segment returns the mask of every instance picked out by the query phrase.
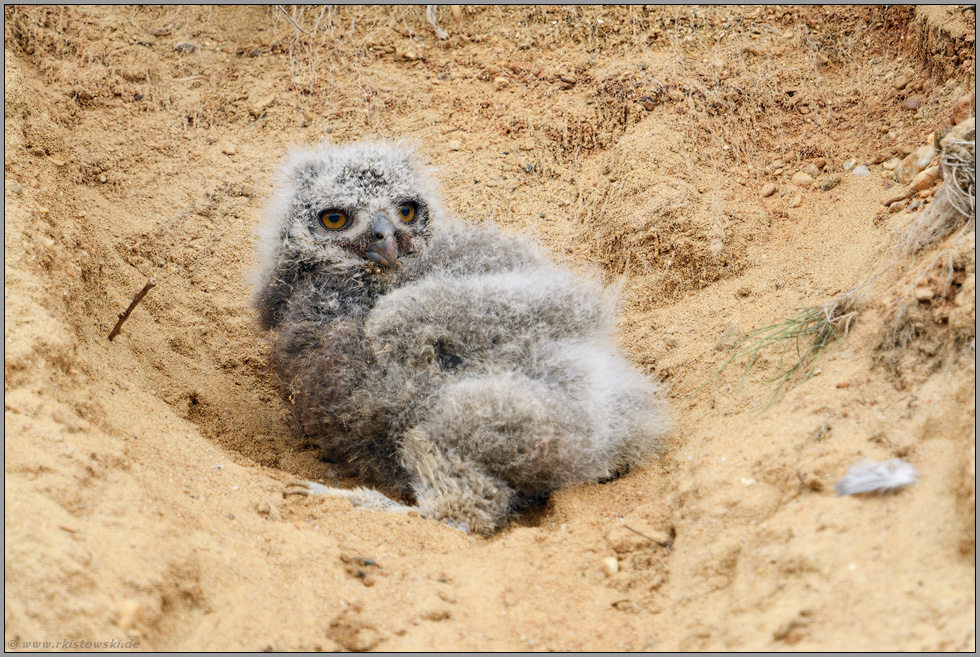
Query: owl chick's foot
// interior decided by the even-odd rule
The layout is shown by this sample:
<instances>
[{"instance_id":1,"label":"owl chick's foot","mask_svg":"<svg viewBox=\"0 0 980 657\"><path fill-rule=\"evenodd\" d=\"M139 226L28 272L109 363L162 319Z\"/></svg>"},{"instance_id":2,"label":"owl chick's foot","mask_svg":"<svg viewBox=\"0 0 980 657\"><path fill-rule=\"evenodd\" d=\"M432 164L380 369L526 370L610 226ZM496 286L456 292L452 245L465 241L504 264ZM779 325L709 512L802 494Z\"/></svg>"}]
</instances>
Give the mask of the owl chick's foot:
<instances>
[{"instance_id":1,"label":"owl chick's foot","mask_svg":"<svg viewBox=\"0 0 980 657\"><path fill-rule=\"evenodd\" d=\"M398 513L407 513L411 511L417 511L416 507L405 505L393 500L376 490L360 487L351 490L345 489L328 487L317 483L306 481L294 481L289 483L283 493L284 497L290 495L325 495L347 499L351 504L360 509Z\"/></svg>"},{"instance_id":2,"label":"owl chick's foot","mask_svg":"<svg viewBox=\"0 0 980 657\"><path fill-rule=\"evenodd\" d=\"M440 521L446 525L464 533L470 533L470 529L467 523L458 520L452 519L444 519Z\"/></svg>"},{"instance_id":3,"label":"owl chick's foot","mask_svg":"<svg viewBox=\"0 0 980 657\"><path fill-rule=\"evenodd\" d=\"M478 464L465 460L455 450L447 450L432 441L424 429L417 428L407 432L403 437L402 452L403 462L417 476L412 485L420 514L466 532L489 536L505 522L515 491L505 482L486 473Z\"/></svg>"},{"instance_id":4,"label":"owl chick's foot","mask_svg":"<svg viewBox=\"0 0 980 657\"><path fill-rule=\"evenodd\" d=\"M419 507L404 505L386 496L377 490L361 487L352 490L329 487L313 482L297 480L289 483L284 491L282 496L295 495L311 496L316 495L324 495L346 499L358 509L399 513L419 512ZM467 533L471 531L467 523L454 519L448 519L442 518L441 522L457 530Z\"/></svg>"}]
</instances>

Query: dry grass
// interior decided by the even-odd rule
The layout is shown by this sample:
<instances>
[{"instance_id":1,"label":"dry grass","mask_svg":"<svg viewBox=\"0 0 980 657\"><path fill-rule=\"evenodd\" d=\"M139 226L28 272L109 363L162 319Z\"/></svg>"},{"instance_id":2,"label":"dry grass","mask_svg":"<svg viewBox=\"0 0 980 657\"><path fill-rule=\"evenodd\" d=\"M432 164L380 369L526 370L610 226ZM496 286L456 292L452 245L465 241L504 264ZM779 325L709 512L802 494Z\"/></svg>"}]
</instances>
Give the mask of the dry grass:
<instances>
[{"instance_id":1,"label":"dry grass","mask_svg":"<svg viewBox=\"0 0 980 657\"><path fill-rule=\"evenodd\" d=\"M922 265L903 294L891 304L892 308L897 307L937 264L941 263L943 285L939 291L940 295L945 295L953 276L953 253L967 234L975 230L975 128L963 134L963 139L944 139L940 163L944 183L931 205L925 210L900 234L895 246L896 255L900 258L913 257L955 233L938 252Z\"/></svg>"},{"instance_id":2,"label":"dry grass","mask_svg":"<svg viewBox=\"0 0 980 657\"><path fill-rule=\"evenodd\" d=\"M770 381L775 384L764 411L783 398L780 394L787 385L801 383L812 377L824 348L830 343L846 336L854 319L859 312L863 297L857 290L853 290L827 303L814 307L803 309L793 316L778 323L757 329L741 335L729 349L731 354L713 376L694 392L698 391L719 375L734 361L749 358L743 374L743 379L756 364L763 352L778 350L779 358Z\"/></svg>"},{"instance_id":3,"label":"dry grass","mask_svg":"<svg viewBox=\"0 0 980 657\"><path fill-rule=\"evenodd\" d=\"M975 224L975 130L971 130L964 135L965 139L945 139L940 164L944 184L936 196L934 202L915 219L898 238L896 248L899 256L914 256L951 234L962 226L966 232Z\"/></svg>"}]
</instances>

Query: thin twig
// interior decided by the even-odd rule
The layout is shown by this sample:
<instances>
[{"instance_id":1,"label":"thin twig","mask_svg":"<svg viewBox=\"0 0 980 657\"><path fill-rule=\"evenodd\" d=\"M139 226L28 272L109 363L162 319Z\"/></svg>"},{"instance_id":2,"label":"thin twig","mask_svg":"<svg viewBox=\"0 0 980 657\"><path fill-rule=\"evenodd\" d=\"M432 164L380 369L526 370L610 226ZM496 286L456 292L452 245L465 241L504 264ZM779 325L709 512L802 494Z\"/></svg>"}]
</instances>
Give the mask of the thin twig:
<instances>
[{"instance_id":1,"label":"thin twig","mask_svg":"<svg viewBox=\"0 0 980 657\"><path fill-rule=\"evenodd\" d=\"M669 548L672 543L672 539L668 539L668 541L664 542L658 540L643 533L628 525L624 525L624 528L634 533L651 542L661 546Z\"/></svg>"},{"instance_id":2,"label":"thin twig","mask_svg":"<svg viewBox=\"0 0 980 657\"><path fill-rule=\"evenodd\" d=\"M307 36L313 38L309 33L296 23L296 22L285 10L282 5L275 5L295 28Z\"/></svg>"},{"instance_id":3,"label":"thin twig","mask_svg":"<svg viewBox=\"0 0 980 657\"><path fill-rule=\"evenodd\" d=\"M119 319L108 337L108 341L112 341L120 331L123 324L130 314L141 301L148 292L152 288L156 285L156 278L150 278L143 288L135 295L129 306L124 312L119 314Z\"/></svg>"},{"instance_id":4,"label":"thin twig","mask_svg":"<svg viewBox=\"0 0 980 657\"><path fill-rule=\"evenodd\" d=\"M189 275L193 278L202 260L212 252L215 245L221 238L223 235L224 231L221 231L199 255L192 268Z\"/></svg>"}]
</instances>

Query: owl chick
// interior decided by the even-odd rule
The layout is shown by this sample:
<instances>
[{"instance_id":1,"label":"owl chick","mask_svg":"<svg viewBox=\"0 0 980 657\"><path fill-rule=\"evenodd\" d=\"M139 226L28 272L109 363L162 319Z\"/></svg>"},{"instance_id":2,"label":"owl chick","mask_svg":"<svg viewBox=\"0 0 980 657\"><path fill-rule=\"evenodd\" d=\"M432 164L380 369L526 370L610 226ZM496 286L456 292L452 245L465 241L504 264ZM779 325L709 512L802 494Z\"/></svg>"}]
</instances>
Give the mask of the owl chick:
<instances>
[{"instance_id":1,"label":"owl chick","mask_svg":"<svg viewBox=\"0 0 980 657\"><path fill-rule=\"evenodd\" d=\"M402 504L373 489L342 490L299 481L293 493L342 495L361 507L402 512L417 508L420 515L486 536L500 528L510 514L561 487L616 477L657 451L668 429L668 411L657 384L640 373L615 349L615 301L597 284L562 269L528 241L487 225L475 226L447 220L429 171L413 149L401 143L374 142L293 150L281 170L277 188L260 229L258 279L253 301L271 342L270 363L293 410L298 432L318 444L326 458L373 486L415 505Z\"/></svg>"}]
</instances>

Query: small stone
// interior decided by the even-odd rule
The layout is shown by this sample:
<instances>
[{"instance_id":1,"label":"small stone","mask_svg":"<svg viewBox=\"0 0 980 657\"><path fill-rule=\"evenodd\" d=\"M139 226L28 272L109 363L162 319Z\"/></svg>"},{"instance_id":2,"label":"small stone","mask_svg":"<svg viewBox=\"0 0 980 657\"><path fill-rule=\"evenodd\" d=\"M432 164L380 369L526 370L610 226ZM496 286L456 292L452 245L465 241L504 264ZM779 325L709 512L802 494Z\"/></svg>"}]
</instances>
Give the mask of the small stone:
<instances>
[{"instance_id":1,"label":"small stone","mask_svg":"<svg viewBox=\"0 0 980 657\"><path fill-rule=\"evenodd\" d=\"M404 47L396 47L396 55L402 59L409 61L419 60L422 56L418 48L414 44L410 44Z\"/></svg>"},{"instance_id":2,"label":"small stone","mask_svg":"<svg viewBox=\"0 0 980 657\"><path fill-rule=\"evenodd\" d=\"M251 102L248 106L248 110L253 116L258 117L275 101L276 96L275 92L272 92L266 96Z\"/></svg>"},{"instance_id":3,"label":"small stone","mask_svg":"<svg viewBox=\"0 0 980 657\"><path fill-rule=\"evenodd\" d=\"M448 144L449 150L454 151L459 151L462 147L461 141L455 140L451 140Z\"/></svg>"},{"instance_id":4,"label":"small stone","mask_svg":"<svg viewBox=\"0 0 980 657\"><path fill-rule=\"evenodd\" d=\"M910 81L908 77L903 75L898 77L894 82L893 85L895 89L900 91L906 87Z\"/></svg>"},{"instance_id":5,"label":"small stone","mask_svg":"<svg viewBox=\"0 0 980 657\"><path fill-rule=\"evenodd\" d=\"M67 163L65 162L67 161L52 157L47 158L54 166L59 167L63 166Z\"/></svg>"},{"instance_id":6,"label":"small stone","mask_svg":"<svg viewBox=\"0 0 980 657\"><path fill-rule=\"evenodd\" d=\"M280 521L282 518L281 514L278 508L275 504L268 502L260 502L256 504L256 512L261 515L275 521Z\"/></svg>"},{"instance_id":7,"label":"small stone","mask_svg":"<svg viewBox=\"0 0 980 657\"><path fill-rule=\"evenodd\" d=\"M818 158L813 161L814 165L820 169L824 169L828 161L824 158Z\"/></svg>"},{"instance_id":8,"label":"small stone","mask_svg":"<svg viewBox=\"0 0 980 657\"><path fill-rule=\"evenodd\" d=\"M107 178L104 174L100 174L98 177L98 181L103 184L107 182Z\"/></svg>"},{"instance_id":9,"label":"small stone","mask_svg":"<svg viewBox=\"0 0 980 657\"><path fill-rule=\"evenodd\" d=\"M777 190L776 184L771 183L766 183L759 192L762 197L768 197L773 195Z\"/></svg>"},{"instance_id":10,"label":"small stone","mask_svg":"<svg viewBox=\"0 0 980 657\"><path fill-rule=\"evenodd\" d=\"M918 174L912 181L909 186L910 190L917 192L930 188L936 183L940 175L940 170L938 166L931 166Z\"/></svg>"},{"instance_id":11,"label":"small stone","mask_svg":"<svg viewBox=\"0 0 980 657\"><path fill-rule=\"evenodd\" d=\"M196 45L187 42L183 42L175 45L173 50L180 52L189 54L196 51Z\"/></svg>"},{"instance_id":12,"label":"small stone","mask_svg":"<svg viewBox=\"0 0 980 657\"><path fill-rule=\"evenodd\" d=\"M965 95L958 100L953 109L951 115L951 122L955 125L960 123L964 120L975 114L975 90L969 94Z\"/></svg>"},{"instance_id":13,"label":"small stone","mask_svg":"<svg viewBox=\"0 0 980 657\"><path fill-rule=\"evenodd\" d=\"M14 194L22 194L23 188L17 182L11 181L8 187L9 191Z\"/></svg>"},{"instance_id":14,"label":"small stone","mask_svg":"<svg viewBox=\"0 0 980 657\"><path fill-rule=\"evenodd\" d=\"M811 162L804 170L804 172L814 178L818 176L821 170L822 169L815 164Z\"/></svg>"},{"instance_id":15,"label":"small stone","mask_svg":"<svg viewBox=\"0 0 980 657\"><path fill-rule=\"evenodd\" d=\"M509 81L506 77L500 76L494 77L493 84L497 87L502 87L507 85Z\"/></svg>"},{"instance_id":16,"label":"small stone","mask_svg":"<svg viewBox=\"0 0 980 657\"><path fill-rule=\"evenodd\" d=\"M882 205L889 206L903 200L911 196L914 192L907 188L899 188L898 190L894 190L882 197Z\"/></svg>"},{"instance_id":17,"label":"small stone","mask_svg":"<svg viewBox=\"0 0 980 657\"><path fill-rule=\"evenodd\" d=\"M846 161L842 165L842 169L845 171L852 171L857 164L857 160L852 158Z\"/></svg>"},{"instance_id":18,"label":"small stone","mask_svg":"<svg viewBox=\"0 0 980 657\"><path fill-rule=\"evenodd\" d=\"M906 109L911 110L917 110L921 106L923 102L923 97L916 95L908 97L904 102L902 106Z\"/></svg>"},{"instance_id":19,"label":"small stone","mask_svg":"<svg viewBox=\"0 0 980 657\"><path fill-rule=\"evenodd\" d=\"M227 155L235 155L237 152L237 147L233 144L227 144L222 147L222 152Z\"/></svg>"},{"instance_id":20,"label":"small stone","mask_svg":"<svg viewBox=\"0 0 980 657\"><path fill-rule=\"evenodd\" d=\"M607 577L611 577L619 572L619 563L617 557L608 557L602 560L602 568Z\"/></svg>"},{"instance_id":21,"label":"small stone","mask_svg":"<svg viewBox=\"0 0 980 657\"><path fill-rule=\"evenodd\" d=\"M681 101L685 99L685 94L681 91L677 89L671 89L667 94L670 99L676 102Z\"/></svg>"},{"instance_id":22,"label":"small stone","mask_svg":"<svg viewBox=\"0 0 980 657\"><path fill-rule=\"evenodd\" d=\"M892 158L885 161L881 166L887 171L893 171L902 162L897 158Z\"/></svg>"},{"instance_id":23,"label":"small stone","mask_svg":"<svg viewBox=\"0 0 980 657\"><path fill-rule=\"evenodd\" d=\"M143 607L139 600L132 599L125 599L120 601L116 604L117 622L118 626L124 630L129 630L134 628L140 621L143 615Z\"/></svg>"},{"instance_id":24,"label":"small stone","mask_svg":"<svg viewBox=\"0 0 980 657\"><path fill-rule=\"evenodd\" d=\"M861 177L865 177L869 175L870 171L866 166L862 165L858 165L853 169L852 174Z\"/></svg>"},{"instance_id":25,"label":"small stone","mask_svg":"<svg viewBox=\"0 0 980 657\"><path fill-rule=\"evenodd\" d=\"M70 413L59 408L52 411L52 419L58 423L63 425L71 432L76 432L82 428L78 420Z\"/></svg>"},{"instance_id":26,"label":"small stone","mask_svg":"<svg viewBox=\"0 0 980 657\"><path fill-rule=\"evenodd\" d=\"M914 294L915 297L918 301L923 302L931 301L934 297L934 292L931 288L927 287L919 287L915 289Z\"/></svg>"},{"instance_id":27,"label":"small stone","mask_svg":"<svg viewBox=\"0 0 980 657\"><path fill-rule=\"evenodd\" d=\"M799 171L792 176L791 182L795 185L801 187L806 187L810 186L813 182L813 177L807 173L802 171Z\"/></svg>"},{"instance_id":28,"label":"small stone","mask_svg":"<svg viewBox=\"0 0 980 657\"><path fill-rule=\"evenodd\" d=\"M956 125L941 141L941 145L945 150L951 141L974 141L969 134L971 131L975 131L975 117L969 117ZM926 168L924 166L920 168Z\"/></svg>"},{"instance_id":29,"label":"small stone","mask_svg":"<svg viewBox=\"0 0 980 657\"><path fill-rule=\"evenodd\" d=\"M790 201L789 206L791 208L796 208L800 206L802 202L802 193L797 193L795 197Z\"/></svg>"},{"instance_id":30,"label":"small stone","mask_svg":"<svg viewBox=\"0 0 980 657\"><path fill-rule=\"evenodd\" d=\"M921 171L930 166L933 159L937 154L936 147L932 144L927 144L908 154L894 170L894 179L903 183L908 183Z\"/></svg>"}]
</instances>

